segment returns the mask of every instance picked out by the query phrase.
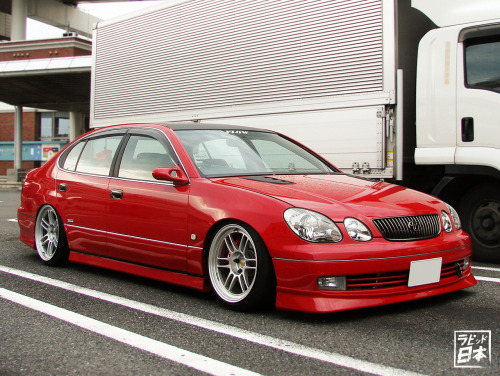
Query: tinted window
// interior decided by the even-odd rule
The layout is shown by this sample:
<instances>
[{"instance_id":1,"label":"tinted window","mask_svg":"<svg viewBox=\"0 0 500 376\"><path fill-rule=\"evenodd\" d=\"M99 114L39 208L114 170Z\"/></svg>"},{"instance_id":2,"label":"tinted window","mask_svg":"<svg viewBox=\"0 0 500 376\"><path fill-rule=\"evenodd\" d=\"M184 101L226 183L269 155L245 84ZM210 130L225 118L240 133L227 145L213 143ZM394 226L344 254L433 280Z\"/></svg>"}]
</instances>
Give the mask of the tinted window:
<instances>
[{"instance_id":1,"label":"tinted window","mask_svg":"<svg viewBox=\"0 0 500 376\"><path fill-rule=\"evenodd\" d=\"M77 164L76 171L100 175L108 175L115 154L122 138L121 134L120 136L111 136L92 139L88 140Z\"/></svg>"},{"instance_id":2,"label":"tinted window","mask_svg":"<svg viewBox=\"0 0 500 376\"><path fill-rule=\"evenodd\" d=\"M264 162L274 171L288 171L292 172L301 171L315 171L315 166L310 161L292 151L286 147L267 140L257 140L253 140L253 144Z\"/></svg>"},{"instance_id":3,"label":"tinted window","mask_svg":"<svg viewBox=\"0 0 500 376\"><path fill-rule=\"evenodd\" d=\"M207 177L245 175L292 174L316 174L334 172L329 166L305 149L283 137L277 134L267 132L247 131L200 130L180 130L176 133L201 173Z\"/></svg>"},{"instance_id":4,"label":"tinted window","mask_svg":"<svg viewBox=\"0 0 500 376\"><path fill-rule=\"evenodd\" d=\"M482 41L475 40L467 43L465 53L465 59L466 81L468 87L473 88L491 90L496 92L500 92L500 40L493 40L490 38Z\"/></svg>"},{"instance_id":5,"label":"tinted window","mask_svg":"<svg viewBox=\"0 0 500 376\"><path fill-rule=\"evenodd\" d=\"M134 135L128 141L119 167L118 177L134 179L155 181L152 175L153 170L158 167L172 167L176 165L167 149L159 140L151 137Z\"/></svg>"},{"instance_id":6,"label":"tinted window","mask_svg":"<svg viewBox=\"0 0 500 376\"><path fill-rule=\"evenodd\" d=\"M74 171L75 169L82 150L85 144L85 142L80 142L72 148L68 155L66 157L63 166L63 168L67 170Z\"/></svg>"}]
</instances>

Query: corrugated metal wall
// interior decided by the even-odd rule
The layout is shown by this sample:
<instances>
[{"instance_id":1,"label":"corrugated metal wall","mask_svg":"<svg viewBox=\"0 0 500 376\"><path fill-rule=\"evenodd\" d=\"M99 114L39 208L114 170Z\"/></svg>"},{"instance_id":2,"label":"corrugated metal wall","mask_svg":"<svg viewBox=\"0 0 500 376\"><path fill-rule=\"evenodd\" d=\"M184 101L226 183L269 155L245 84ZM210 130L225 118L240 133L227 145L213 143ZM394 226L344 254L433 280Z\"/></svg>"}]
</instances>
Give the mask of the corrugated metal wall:
<instances>
[{"instance_id":1,"label":"corrugated metal wall","mask_svg":"<svg viewBox=\"0 0 500 376\"><path fill-rule=\"evenodd\" d=\"M191 0L102 27L97 30L94 93L94 119L238 105L383 91L382 48L382 0Z\"/></svg>"}]
</instances>

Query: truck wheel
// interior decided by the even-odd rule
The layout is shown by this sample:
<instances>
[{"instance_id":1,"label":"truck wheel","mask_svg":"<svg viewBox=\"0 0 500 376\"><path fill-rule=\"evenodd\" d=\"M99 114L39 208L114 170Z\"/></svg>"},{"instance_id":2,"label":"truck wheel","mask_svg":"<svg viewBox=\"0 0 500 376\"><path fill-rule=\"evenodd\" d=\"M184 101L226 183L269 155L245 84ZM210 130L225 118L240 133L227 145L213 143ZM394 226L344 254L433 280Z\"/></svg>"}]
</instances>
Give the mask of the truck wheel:
<instances>
[{"instance_id":1,"label":"truck wheel","mask_svg":"<svg viewBox=\"0 0 500 376\"><path fill-rule=\"evenodd\" d=\"M473 258L481 261L496 262L500 261L500 185L482 185L474 188L467 193L463 198L460 204L460 214L464 229L471 237L473 249Z\"/></svg>"}]
</instances>

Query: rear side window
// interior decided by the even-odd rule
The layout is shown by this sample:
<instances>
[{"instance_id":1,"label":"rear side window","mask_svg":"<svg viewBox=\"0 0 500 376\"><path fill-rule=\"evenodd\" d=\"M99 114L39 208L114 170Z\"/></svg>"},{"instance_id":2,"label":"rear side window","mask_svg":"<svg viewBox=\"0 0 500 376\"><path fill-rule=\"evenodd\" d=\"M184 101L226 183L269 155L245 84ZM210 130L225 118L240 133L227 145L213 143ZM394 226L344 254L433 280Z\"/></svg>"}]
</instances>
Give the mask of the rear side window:
<instances>
[{"instance_id":1,"label":"rear side window","mask_svg":"<svg viewBox=\"0 0 500 376\"><path fill-rule=\"evenodd\" d=\"M109 175L110 169L113 159L122 139L121 135L117 136L109 136L87 140L76 165L76 171L79 172L100 175ZM71 153L68 156L69 159Z\"/></svg>"}]
</instances>

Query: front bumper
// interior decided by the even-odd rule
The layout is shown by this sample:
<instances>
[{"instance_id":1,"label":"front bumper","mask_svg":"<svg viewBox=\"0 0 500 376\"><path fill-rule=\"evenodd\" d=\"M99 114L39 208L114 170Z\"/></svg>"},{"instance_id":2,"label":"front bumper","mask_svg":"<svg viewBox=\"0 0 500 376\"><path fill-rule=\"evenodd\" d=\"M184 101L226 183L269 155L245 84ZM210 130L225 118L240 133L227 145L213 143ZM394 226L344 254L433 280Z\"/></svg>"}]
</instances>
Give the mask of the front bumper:
<instances>
[{"instance_id":1,"label":"front bumper","mask_svg":"<svg viewBox=\"0 0 500 376\"><path fill-rule=\"evenodd\" d=\"M309 312L331 312L389 304L423 298L446 293L472 286L477 283L471 272L470 264L465 270L456 267L457 263L462 266L464 259L471 256L471 245L467 244L457 248L439 252L406 256L366 259L319 261L290 260L275 258L273 262L277 278L277 288L276 309L295 310ZM408 287L408 279L411 262L430 259L438 257L442 258L442 268L439 282L412 287ZM347 276L347 289L343 291L328 291L319 289L317 279L322 276Z\"/></svg>"}]
</instances>

